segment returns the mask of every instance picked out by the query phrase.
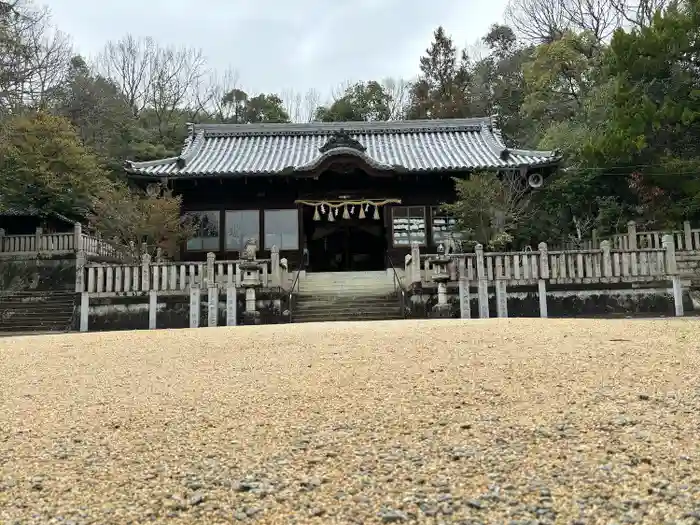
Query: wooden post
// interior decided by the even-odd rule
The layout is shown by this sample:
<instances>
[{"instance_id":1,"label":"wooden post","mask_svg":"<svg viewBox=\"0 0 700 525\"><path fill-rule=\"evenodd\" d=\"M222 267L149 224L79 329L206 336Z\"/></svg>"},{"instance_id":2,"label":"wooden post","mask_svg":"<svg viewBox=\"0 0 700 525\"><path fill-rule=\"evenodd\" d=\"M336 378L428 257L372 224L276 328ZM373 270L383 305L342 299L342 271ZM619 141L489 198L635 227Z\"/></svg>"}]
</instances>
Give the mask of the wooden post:
<instances>
[{"instance_id":1,"label":"wooden post","mask_svg":"<svg viewBox=\"0 0 700 525\"><path fill-rule=\"evenodd\" d=\"M35 231L35 251L37 252L41 252L42 248L42 239L43 231L41 227L37 227Z\"/></svg>"},{"instance_id":2,"label":"wooden post","mask_svg":"<svg viewBox=\"0 0 700 525\"><path fill-rule=\"evenodd\" d=\"M500 318L508 318L507 295L507 278L504 274L503 262L501 257L497 256L495 263L495 269L496 275L495 290L497 310L497 316Z\"/></svg>"},{"instance_id":3,"label":"wooden post","mask_svg":"<svg viewBox=\"0 0 700 525\"><path fill-rule=\"evenodd\" d=\"M148 253L143 253L142 258L142 267L141 271L142 275L142 284L141 291L146 292L150 291L150 268L151 258Z\"/></svg>"},{"instance_id":4,"label":"wooden post","mask_svg":"<svg viewBox=\"0 0 700 525\"><path fill-rule=\"evenodd\" d=\"M190 283L190 328L199 328L200 308L200 289L198 283Z\"/></svg>"},{"instance_id":5,"label":"wooden post","mask_svg":"<svg viewBox=\"0 0 700 525\"><path fill-rule=\"evenodd\" d=\"M218 323L218 310L219 296L217 284L210 282L208 288L208 293L207 297L208 301L208 327L216 327Z\"/></svg>"},{"instance_id":6,"label":"wooden post","mask_svg":"<svg viewBox=\"0 0 700 525\"><path fill-rule=\"evenodd\" d=\"M684 316L683 299L683 293L681 279L677 266L675 251L674 237L670 234L665 234L662 239L663 247L665 251L665 255L666 273L669 277L672 283L672 291L676 316Z\"/></svg>"},{"instance_id":7,"label":"wooden post","mask_svg":"<svg viewBox=\"0 0 700 525\"><path fill-rule=\"evenodd\" d=\"M611 278L613 275L612 264L611 249L610 240L605 240L601 242L603 273L604 277Z\"/></svg>"},{"instance_id":8,"label":"wooden post","mask_svg":"<svg viewBox=\"0 0 700 525\"><path fill-rule=\"evenodd\" d=\"M88 292L81 292L80 315L80 324L79 328L80 332L88 332L89 308L89 296Z\"/></svg>"},{"instance_id":9,"label":"wooden post","mask_svg":"<svg viewBox=\"0 0 700 525\"><path fill-rule=\"evenodd\" d=\"M692 232L691 225L689 221L684 221L683 225L684 235L684 251L694 251L693 242L693 237Z\"/></svg>"},{"instance_id":10,"label":"wooden post","mask_svg":"<svg viewBox=\"0 0 700 525\"><path fill-rule=\"evenodd\" d=\"M628 245L627 249L631 251L637 250L637 233L636 222L632 220L627 222L628 230Z\"/></svg>"},{"instance_id":11,"label":"wooden post","mask_svg":"<svg viewBox=\"0 0 700 525\"><path fill-rule=\"evenodd\" d=\"M226 326L237 326L237 288L233 285L229 285L226 290Z\"/></svg>"},{"instance_id":12,"label":"wooden post","mask_svg":"<svg viewBox=\"0 0 700 525\"><path fill-rule=\"evenodd\" d=\"M458 261L459 283L460 318L467 319L471 318L470 303L469 284L466 266L466 260L464 256L461 256Z\"/></svg>"},{"instance_id":13,"label":"wooden post","mask_svg":"<svg viewBox=\"0 0 700 525\"><path fill-rule=\"evenodd\" d=\"M282 280L281 273L280 260L279 249L277 246L273 245L271 249L271 284L273 287L277 287L281 286Z\"/></svg>"},{"instance_id":14,"label":"wooden post","mask_svg":"<svg viewBox=\"0 0 700 525\"><path fill-rule=\"evenodd\" d=\"M479 319L480 318L484 319L489 317L489 308L488 285L487 276L485 270L485 266L483 246L480 244L475 245L478 286Z\"/></svg>"},{"instance_id":15,"label":"wooden post","mask_svg":"<svg viewBox=\"0 0 700 525\"><path fill-rule=\"evenodd\" d=\"M411 245L411 283L420 283L422 280L421 274L420 253L420 246L418 242L413 242Z\"/></svg>"},{"instance_id":16,"label":"wooden post","mask_svg":"<svg viewBox=\"0 0 700 525\"><path fill-rule=\"evenodd\" d=\"M4 244L5 230L2 228L0 228L0 252L3 252L4 250Z\"/></svg>"},{"instance_id":17,"label":"wooden post","mask_svg":"<svg viewBox=\"0 0 700 525\"><path fill-rule=\"evenodd\" d=\"M81 293L85 291L85 272L86 256L84 250L79 250L76 254L76 262L75 264L76 268L75 293Z\"/></svg>"},{"instance_id":18,"label":"wooden post","mask_svg":"<svg viewBox=\"0 0 700 525\"><path fill-rule=\"evenodd\" d=\"M84 251L82 231L82 227L81 223L77 222L74 225L73 248L73 250L77 252Z\"/></svg>"},{"instance_id":19,"label":"wooden post","mask_svg":"<svg viewBox=\"0 0 700 525\"><path fill-rule=\"evenodd\" d=\"M157 302L157 294L156 290L149 290L149 329L156 329Z\"/></svg>"},{"instance_id":20,"label":"wooden post","mask_svg":"<svg viewBox=\"0 0 700 525\"><path fill-rule=\"evenodd\" d=\"M546 280L548 280L550 276L549 270L548 249L546 243L540 242L538 246L540 256L539 267L540 273L538 277L538 292L540 315L541 318L547 318L548 316L547 294L546 289Z\"/></svg>"}]
</instances>

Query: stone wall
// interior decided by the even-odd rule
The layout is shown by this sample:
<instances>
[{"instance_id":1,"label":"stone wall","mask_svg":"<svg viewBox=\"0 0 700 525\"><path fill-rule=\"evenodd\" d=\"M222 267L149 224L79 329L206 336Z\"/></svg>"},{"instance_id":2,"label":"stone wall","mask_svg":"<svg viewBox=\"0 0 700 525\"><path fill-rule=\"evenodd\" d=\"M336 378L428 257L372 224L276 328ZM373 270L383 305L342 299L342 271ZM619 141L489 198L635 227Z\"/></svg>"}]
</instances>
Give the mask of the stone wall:
<instances>
[{"instance_id":1,"label":"stone wall","mask_svg":"<svg viewBox=\"0 0 700 525\"><path fill-rule=\"evenodd\" d=\"M558 290L547 292L548 317L570 317L627 316L641 315L660 316L674 316L674 302L672 292L665 288L631 289L587 290ZM406 317L417 318L444 317L460 318L459 296L456 289L450 287L448 294L449 311L441 312L434 308L437 302L437 291L430 289L418 290L408 295ZM540 317L539 297L535 288L508 292L508 317ZM470 293L470 309L472 318L479 318L479 308L476 288L471 288ZM497 317L495 294L489 289L489 317ZM687 292L684 296L684 306L686 313L693 311L693 303Z\"/></svg>"},{"instance_id":2,"label":"stone wall","mask_svg":"<svg viewBox=\"0 0 700 525\"><path fill-rule=\"evenodd\" d=\"M100 298L90 298L88 325L89 331L127 330L149 329L149 312L148 295L143 296ZM156 329L164 329L190 328L190 295L181 296L159 296L157 302ZM288 309L288 295L275 290L258 290L257 309L260 315L256 321L261 324L275 324L288 322L288 317L282 314ZM254 320L245 315L245 296L243 290L239 290L237 297L237 325L254 324ZM200 300L200 327L208 326L208 299L206 293L202 293ZM219 298L217 326L226 326L226 297L222 291Z\"/></svg>"},{"instance_id":3,"label":"stone wall","mask_svg":"<svg viewBox=\"0 0 700 525\"><path fill-rule=\"evenodd\" d=\"M75 287L76 270L75 259L63 256L59 258L6 258L0 259L0 291L6 292L29 291L73 291Z\"/></svg>"}]
</instances>

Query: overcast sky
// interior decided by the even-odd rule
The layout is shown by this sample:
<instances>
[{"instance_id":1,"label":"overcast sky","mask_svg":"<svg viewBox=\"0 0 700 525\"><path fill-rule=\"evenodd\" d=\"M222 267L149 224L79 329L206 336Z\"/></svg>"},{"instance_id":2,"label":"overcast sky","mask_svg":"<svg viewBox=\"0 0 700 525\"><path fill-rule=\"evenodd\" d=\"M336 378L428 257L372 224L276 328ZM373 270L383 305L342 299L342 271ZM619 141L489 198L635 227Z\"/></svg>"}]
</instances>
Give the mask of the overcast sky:
<instances>
[{"instance_id":1,"label":"overcast sky","mask_svg":"<svg viewBox=\"0 0 700 525\"><path fill-rule=\"evenodd\" d=\"M48 3L57 27L70 35L78 51L87 56L97 54L107 40L117 40L126 33L154 37L159 43L202 48L210 66L222 71L231 66L239 73L242 88L250 93L263 92L283 93L290 89L302 92L314 87L325 94L333 87L347 81L381 79L387 76L410 79L417 74L419 57L431 41L432 33L437 26L443 25L459 47L470 46L484 34L490 25L501 20L507 0L118 0L52 0Z\"/></svg>"}]
</instances>

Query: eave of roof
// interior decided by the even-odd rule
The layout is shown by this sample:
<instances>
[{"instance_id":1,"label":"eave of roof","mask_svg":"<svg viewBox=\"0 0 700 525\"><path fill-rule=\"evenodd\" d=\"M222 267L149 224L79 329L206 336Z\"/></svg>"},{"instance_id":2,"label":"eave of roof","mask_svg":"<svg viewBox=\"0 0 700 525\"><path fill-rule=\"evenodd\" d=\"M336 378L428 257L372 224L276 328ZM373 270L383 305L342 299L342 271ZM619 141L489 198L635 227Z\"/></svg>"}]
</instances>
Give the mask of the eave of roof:
<instances>
[{"instance_id":1,"label":"eave of roof","mask_svg":"<svg viewBox=\"0 0 700 525\"><path fill-rule=\"evenodd\" d=\"M144 162L127 162L124 167L132 175L153 178L229 177L301 174L316 169L324 160L337 155L352 155L360 158L374 169L397 172L426 173L555 165L562 159L559 152L510 149L505 146L492 118L483 118L373 122L345 122L298 124L204 124L190 125L190 132L179 156ZM340 143L329 150L327 142L342 135L356 145Z\"/></svg>"}]
</instances>

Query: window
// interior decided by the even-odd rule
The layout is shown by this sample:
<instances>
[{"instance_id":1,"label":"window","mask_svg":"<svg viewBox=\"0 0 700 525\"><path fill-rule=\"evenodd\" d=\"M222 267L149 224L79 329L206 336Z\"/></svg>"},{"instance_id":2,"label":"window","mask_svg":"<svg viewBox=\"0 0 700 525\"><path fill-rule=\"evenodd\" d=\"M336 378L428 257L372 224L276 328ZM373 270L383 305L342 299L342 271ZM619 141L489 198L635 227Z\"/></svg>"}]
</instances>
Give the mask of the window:
<instances>
[{"instance_id":1,"label":"window","mask_svg":"<svg viewBox=\"0 0 700 525\"><path fill-rule=\"evenodd\" d=\"M258 248L260 247L259 228L259 210L238 210L236 211L226 211L225 216L226 240L226 250L231 251L243 251L246 243L249 239L254 239L258 244Z\"/></svg>"},{"instance_id":2,"label":"window","mask_svg":"<svg viewBox=\"0 0 700 525\"><path fill-rule=\"evenodd\" d=\"M209 251L218 251L220 246L219 242L220 236L220 211L199 211L186 213L188 217L193 219L195 231L195 236L187 241L187 250L194 251L204 250Z\"/></svg>"},{"instance_id":3,"label":"window","mask_svg":"<svg viewBox=\"0 0 700 525\"><path fill-rule=\"evenodd\" d=\"M431 211L431 222L432 240L434 245L445 244L450 238L455 241L460 241L462 237L461 232L456 231L457 225L457 221L455 217L447 213L439 207L434 207Z\"/></svg>"},{"instance_id":4,"label":"window","mask_svg":"<svg viewBox=\"0 0 700 525\"><path fill-rule=\"evenodd\" d=\"M411 246L412 242L417 242L421 245L426 245L425 207L394 207L392 210L392 220L393 246Z\"/></svg>"},{"instance_id":5,"label":"window","mask_svg":"<svg viewBox=\"0 0 700 525\"><path fill-rule=\"evenodd\" d=\"M299 248L298 209L285 209L283 210L266 210L264 220L265 245L264 248L268 250L275 246L282 250L295 250Z\"/></svg>"}]
</instances>

